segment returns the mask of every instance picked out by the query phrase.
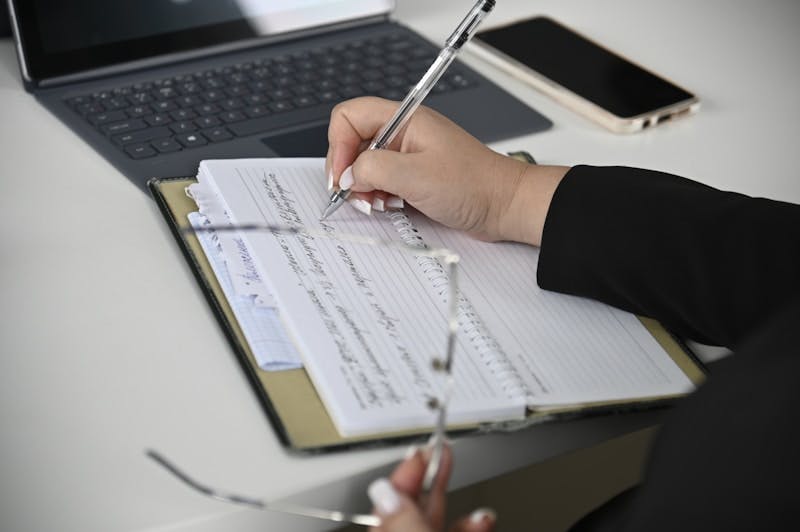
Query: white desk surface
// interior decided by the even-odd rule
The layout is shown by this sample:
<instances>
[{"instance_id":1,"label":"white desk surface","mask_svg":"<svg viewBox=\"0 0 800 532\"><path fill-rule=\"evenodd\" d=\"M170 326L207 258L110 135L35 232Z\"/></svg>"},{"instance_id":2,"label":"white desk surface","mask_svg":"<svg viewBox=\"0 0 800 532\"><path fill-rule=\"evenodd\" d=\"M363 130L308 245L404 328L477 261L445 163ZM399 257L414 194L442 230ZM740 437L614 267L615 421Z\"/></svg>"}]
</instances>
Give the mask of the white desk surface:
<instances>
[{"instance_id":1,"label":"white desk surface","mask_svg":"<svg viewBox=\"0 0 800 532\"><path fill-rule=\"evenodd\" d=\"M142 450L152 445L207 482L272 499L292 498L322 505L367 509L364 486L403 454L402 447L311 457L291 456L280 446L153 202L130 184L22 89L10 39L0 40L0 288L0 530L182 530L315 530L325 526L322 522L242 509L211 501L188 490L144 458ZM793 0L763 2L730 0L640 2L632 0L500 0L486 27L541 12L554 17L698 93L705 103L698 115L629 137L610 134L464 52L464 59L555 121L552 131L497 144L499 150L528 149L542 163L635 165L679 173L721 188L800 203L800 116L799 3ZM456 442L455 487L469 484L653 423L656 415L642 414L553 425L513 434L464 439ZM396 17L440 43L470 1L400 0Z\"/></svg>"}]
</instances>

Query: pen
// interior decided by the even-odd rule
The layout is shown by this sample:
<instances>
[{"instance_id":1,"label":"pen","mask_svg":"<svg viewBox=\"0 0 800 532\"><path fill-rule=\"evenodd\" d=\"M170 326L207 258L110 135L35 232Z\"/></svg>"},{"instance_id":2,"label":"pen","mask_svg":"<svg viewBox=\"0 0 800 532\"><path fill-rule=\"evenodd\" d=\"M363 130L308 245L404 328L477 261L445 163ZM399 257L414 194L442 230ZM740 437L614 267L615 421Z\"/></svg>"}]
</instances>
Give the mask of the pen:
<instances>
[{"instance_id":1,"label":"pen","mask_svg":"<svg viewBox=\"0 0 800 532\"><path fill-rule=\"evenodd\" d=\"M413 87L402 102L393 116L383 127L370 145L368 149L383 149L389 144L406 123L455 58L462 47L471 38L477 27L483 19L493 8L496 0L478 0L455 30L446 41L444 47L418 83ZM340 189L331 194L329 202L320 219L324 220L341 206L350 194L350 189Z\"/></svg>"}]
</instances>

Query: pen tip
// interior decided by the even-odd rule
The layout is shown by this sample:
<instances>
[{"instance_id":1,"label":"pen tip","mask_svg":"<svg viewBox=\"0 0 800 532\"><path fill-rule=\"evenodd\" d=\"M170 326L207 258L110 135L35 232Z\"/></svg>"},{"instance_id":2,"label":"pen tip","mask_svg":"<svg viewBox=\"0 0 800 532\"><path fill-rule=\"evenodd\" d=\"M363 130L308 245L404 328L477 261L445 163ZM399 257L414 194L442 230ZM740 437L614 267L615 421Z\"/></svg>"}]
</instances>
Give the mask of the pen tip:
<instances>
[{"instance_id":1,"label":"pen tip","mask_svg":"<svg viewBox=\"0 0 800 532\"><path fill-rule=\"evenodd\" d=\"M325 209L320 218L320 221L323 221L327 219L329 215L333 212L331 203Z\"/></svg>"}]
</instances>

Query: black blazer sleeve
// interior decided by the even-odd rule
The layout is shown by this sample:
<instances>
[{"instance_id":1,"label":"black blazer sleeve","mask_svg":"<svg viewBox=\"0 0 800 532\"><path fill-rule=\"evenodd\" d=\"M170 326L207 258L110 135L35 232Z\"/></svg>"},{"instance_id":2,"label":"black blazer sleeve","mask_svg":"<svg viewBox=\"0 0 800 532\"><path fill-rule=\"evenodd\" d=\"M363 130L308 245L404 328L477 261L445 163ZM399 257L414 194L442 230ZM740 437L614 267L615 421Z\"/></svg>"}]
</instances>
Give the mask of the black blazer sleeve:
<instances>
[{"instance_id":1,"label":"black blazer sleeve","mask_svg":"<svg viewBox=\"0 0 800 532\"><path fill-rule=\"evenodd\" d=\"M740 342L789 303L800 298L800 206L718 190L687 179L663 173L630 168L577 166L569 171L556 191L546 218L537 275L542 288L596 299L638 314L656 318L677 335L735 349Z\"/></svg>"}]
</instances>

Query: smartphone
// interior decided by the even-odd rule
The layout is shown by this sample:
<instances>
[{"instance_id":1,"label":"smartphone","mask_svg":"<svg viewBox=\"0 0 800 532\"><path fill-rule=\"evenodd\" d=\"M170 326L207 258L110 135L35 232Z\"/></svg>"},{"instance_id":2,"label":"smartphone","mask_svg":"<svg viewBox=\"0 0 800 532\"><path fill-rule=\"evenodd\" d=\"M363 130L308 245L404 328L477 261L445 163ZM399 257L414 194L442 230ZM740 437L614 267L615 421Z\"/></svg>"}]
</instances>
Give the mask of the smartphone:
<instances>
[{"instance_id":1,"label":"smartphone","mask_svg":"<svg viewBox=\"0 0 800 532\"><path fill-rule=\"evenodd\" d=\"M698 97L684 89L603 47L550 18L542 16L477 33L473 38L474 50L483 58L518 78L529 83L561 103L615 132L622 133L636 132L678 117L696 112L701 104Z\"/></svg>"}]
</instances>

